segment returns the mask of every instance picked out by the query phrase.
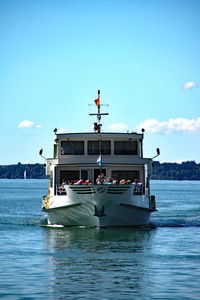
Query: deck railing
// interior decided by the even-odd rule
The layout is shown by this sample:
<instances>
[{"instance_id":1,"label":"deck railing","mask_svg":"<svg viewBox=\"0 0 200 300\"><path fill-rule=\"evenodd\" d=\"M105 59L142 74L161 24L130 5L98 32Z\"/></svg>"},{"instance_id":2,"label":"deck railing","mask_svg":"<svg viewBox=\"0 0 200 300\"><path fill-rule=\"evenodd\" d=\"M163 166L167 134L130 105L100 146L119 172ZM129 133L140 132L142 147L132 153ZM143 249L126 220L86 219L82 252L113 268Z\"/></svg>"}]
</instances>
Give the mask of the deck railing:
<instances>
[{"instance_id":1,"label":"deck railing","mask_svg":"<svg viewBox=\"0 0 200 300\"><path fill-rule=\"evenodd\" d=\"M140 184L135 184L133 187L133 195L145 195L145 188L143 184L142 183ZM65 185L61 184L56 184L55 187L55 191L56 195L60 196L67 195L67 192L65 188ZM127 184L120 184L116 185L112 184L113 185L105 184L101 184L104 185L109 186L115 188L115 187L117 188L125 186L127 186ZM71 186L84 187L90 186L90 184L88 185L75 185L77 184ZM94 185L98 185L96 184L91 184ZM133 185L131 184L130 184L131 186Z\"/></svg>"},{"instance_id":2,"label":"deck railing","mask_svg":"<svg viewBox=\"0 0 200 300\"><path fill-rule=\"evenodd\" d=\"M60 195L58 196L62 195L66 195L67 194L66 191L65 186L62 184L56 184L56 195Z\"/></svg>"}]
</instances>

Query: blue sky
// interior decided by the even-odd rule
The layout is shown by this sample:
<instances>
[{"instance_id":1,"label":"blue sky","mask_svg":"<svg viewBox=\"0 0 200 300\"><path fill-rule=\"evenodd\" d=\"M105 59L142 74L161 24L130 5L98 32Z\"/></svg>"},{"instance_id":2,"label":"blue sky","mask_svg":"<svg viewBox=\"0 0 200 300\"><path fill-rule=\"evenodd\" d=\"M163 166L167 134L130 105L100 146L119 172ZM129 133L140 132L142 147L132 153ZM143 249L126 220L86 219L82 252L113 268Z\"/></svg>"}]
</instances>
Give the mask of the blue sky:
<instances>
[{"instance_id":1,"label":"blue sky","mask_svg":"<svg viewBox=\"0 0 200 300\"><path fill-rule=\"evenodd\" d=\"M53 149L54 128L68 132L85 132L93 130L92 124L94 120L89 116L90 110L89 106L97 96L97 90L101 89L101 103L109 104L109 117L103 117L103 131L120 130L124 132L145 129L144 152L146 157L154 157L157 146L161 149L160 162L171 161L193 160L200 163L200 72L200 0L171 0L165 1L157 0L125 0L117 1L104 0L98 1L36 0L22 1L0 0L0 107L1 111L0 126L0 164L44 162L38 155L39 148L44 148L44 155L51 158Z\"/></svg>"}]
</instances>

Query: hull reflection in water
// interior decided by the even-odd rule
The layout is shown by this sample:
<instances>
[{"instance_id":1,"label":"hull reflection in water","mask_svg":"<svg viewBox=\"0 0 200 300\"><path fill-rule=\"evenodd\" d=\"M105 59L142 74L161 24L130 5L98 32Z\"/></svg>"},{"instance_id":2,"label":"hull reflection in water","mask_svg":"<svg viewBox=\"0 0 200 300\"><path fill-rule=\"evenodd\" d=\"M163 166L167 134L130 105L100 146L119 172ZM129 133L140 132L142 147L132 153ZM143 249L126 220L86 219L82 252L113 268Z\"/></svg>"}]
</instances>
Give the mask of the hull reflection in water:
<instances>
[{"instance_id":1,"label":"hull reflection in water","mask_svg":"<svg viewBox=\"0 0 200 300\"><path fill-rule=\"evenodd\" d=\"M151 261L148 256L145 258L147 251L147 244L150 252L151 239L153 235L152 230L139 230L137 231L113 229L103 229L97 230L92 228L88 229L69 228L57 229L48 229L47 236L47 249L52 255L48 257L47 269L50 270L51 282L51 289L52 293L55 297L60 295L74 299L82 298L89 299L106 299L112 297L119 300L121 294L123 299L126 299L125 295L130 297L129 299L133 297L139 286L144 287L146 283L145 274L147 269L151 267Z\"/></svg>"}]
</instances>

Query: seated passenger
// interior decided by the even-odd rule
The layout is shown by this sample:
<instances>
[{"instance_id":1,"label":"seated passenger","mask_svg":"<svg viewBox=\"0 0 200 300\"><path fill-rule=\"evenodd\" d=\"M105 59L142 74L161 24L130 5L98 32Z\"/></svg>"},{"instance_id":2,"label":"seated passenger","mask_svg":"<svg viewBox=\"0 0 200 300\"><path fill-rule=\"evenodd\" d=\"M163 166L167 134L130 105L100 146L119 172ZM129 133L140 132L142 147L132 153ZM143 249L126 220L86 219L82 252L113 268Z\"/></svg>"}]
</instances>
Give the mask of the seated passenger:
<instances>
[{"instance_id":1,"label":"seated passenger","mask_svg":"<svg viewBox=\"0 0 200 300\"><path fill-rule=\"evenodd\" d=\"M65 179L62 179L62 185L65 185L66 183Z\"/></svg>"},{"instance_id":2,"label":"seated passenger","mask_svg":"<svg viewBox=\"0 0 200 300\"><path fill-rule=\"evenodd\" d=\"M137 178L136 180L135 178L132 183L133 185L137 186L138 182Z\"/></svg>"},{"instance_id":3,"label":"seated passenger","mask_svg":"<svg viewBox=\"0 0 200 300\"><path fill-rule=\"evenodd\" d=\"M118 185L119 184L119 180L113 180L113 184L116 185Z\"/></svg>"},{"instance_id":4,"label":"seated passenger","mask_svg":"<svg viewBox=\"0 0 200 300\"><path fill-rule=\"evenodd\" d=\"M142 183L138 182L138 179L135 179L133 183L135 185L134 188L134 192L137 193L141 192L142 190Z\"/></svg>"},{"instance_id":5,"label":"seated passenger","mask_svg":"<svg viewBox=\"0 0 200 300\"><path fill-rule=\"evenodd\" d=\"M57 193L58 195L65 194L66 191L64 186L66 183L63 179L62 182L60 185L58 183L57 188Z\"/></svg>"},{"instance_id":6,"label":"seated passenger","mask_svg":"<svg viewBox=\"0 0 200 300\"><path fill-rule=\"evenodd\" d=\"M113 184L113 179L110 177L108 177L107 182L107 184Z\"/></svg>"},{"instance_id":7,"label":"seated passenger","mask_svg":"<svg viewBox=\"0 0 200 300\"><path fill-rule=\"evenodd\" d=\"M126 184L126 180L125 179L121 179L123 180L120 180L120 184Z\"/></svg>"},{"instance_id":8,"label":"seated passenger","mask_svg":"<svg viewBox=\"0 0 200 300\"><path fill-rule=\"evenodd\" d=\"M83 180L81 179L79 180L73 184L77 185L81 185L83 182Z\"/></svg>"},{"instance_id":9,"label":"seated passenger","mask_svg":"<svg viewBox=\"0 0 200 300\"><path fill-rule=\"evenodd\" d=\"M93 183L89 180L91 179L88 179L84 182L88 184L89 185Z\"/></svg>"},{"instance_id":10,"label":"seated passenger","mask_svg":"<svg viewBox=\"0 0 200 300\"><path fill-rule=\"evenodd\" d=\"M96 180L96 183L99 184L101 184L100 176L99 174Z\"/></svg>"},{"instance_id":11,"label":"seated passenger","mask_svg":"<svg viewBox=\"0 0 200 300\"><path fill-rule=\"evenodd\" d=\"M100 176L99 174L96 180L96 183L99 184L103 184L106 178L104 175L104 173L100 173L102 174Z\"/></svg>"},{"instance_id":12,"label":"seated passenger","mask_svg":"<svg viewBox=\"0 0 200 300\"><path fill-rule=\"evenodd\" d=\"M88 180L86 180L82 182L82 185L88 185Z\"/></svg>"}]
</instances>

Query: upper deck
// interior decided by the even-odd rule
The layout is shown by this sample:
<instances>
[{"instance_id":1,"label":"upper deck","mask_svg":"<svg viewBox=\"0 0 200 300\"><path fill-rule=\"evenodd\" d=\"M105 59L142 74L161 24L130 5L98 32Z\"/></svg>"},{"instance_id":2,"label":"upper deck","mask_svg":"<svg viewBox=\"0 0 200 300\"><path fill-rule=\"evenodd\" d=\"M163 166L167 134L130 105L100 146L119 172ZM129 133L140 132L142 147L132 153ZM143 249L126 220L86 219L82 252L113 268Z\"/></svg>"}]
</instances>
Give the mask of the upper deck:
<instances>
[{"instance_id":1,"label":"upper deck","mask_svg":"<svg viewBox=\"0 0 200 300\"><path fill-rule=\"evenodd\" d=\"M141 164L143 159L143 146L142 142L143 138L143 134L139 134L134 132L130 133L115 133L105 132L99 134L94 132L95 133L64 133L55 135L54 152L53 158L58 160L58 164L96 164L97 157L101 154L102 155L104 164L106 163L113 164Z\"/></svg>"}]
</instances>

